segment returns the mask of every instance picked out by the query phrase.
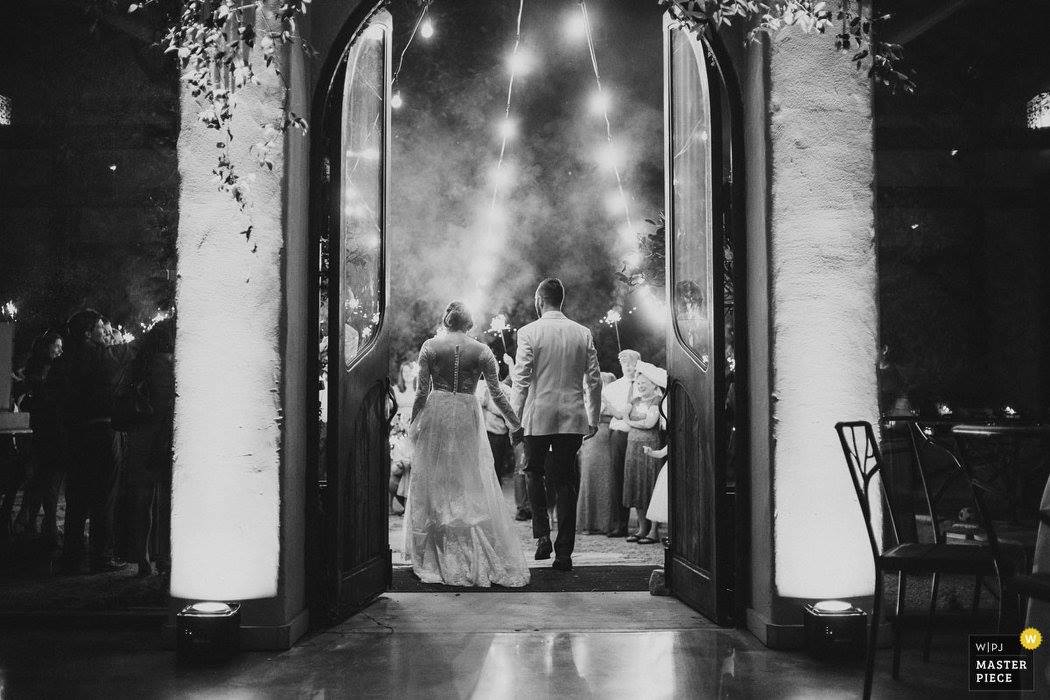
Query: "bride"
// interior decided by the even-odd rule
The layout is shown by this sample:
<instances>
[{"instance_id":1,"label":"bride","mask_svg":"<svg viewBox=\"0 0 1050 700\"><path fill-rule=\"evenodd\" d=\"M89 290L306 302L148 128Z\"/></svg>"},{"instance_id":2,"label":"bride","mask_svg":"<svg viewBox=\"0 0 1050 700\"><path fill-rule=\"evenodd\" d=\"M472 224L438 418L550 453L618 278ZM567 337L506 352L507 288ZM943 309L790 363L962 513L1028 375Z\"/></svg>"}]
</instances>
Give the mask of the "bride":
<instances>
[{"instance_id":1,"label":"bride","mask_svg":"<svg viewBox=\"0 0 1050 700\"><path fill-rule=\"evenodd\" d=\"M487 346L465 335L474 323L463 304L454 300L448 305L442 322L448 333L425 341L420 350L418 361L419 374L409 433L415 444L412 480L404 519L405 553L422 582L466 586L525 586L529 580L529 571L496 475L492 466L492 456L475 390L479 377L483 374L493 399L514 431L521 425L499 383L497 362Z\"/></svg>"}]
</instances>

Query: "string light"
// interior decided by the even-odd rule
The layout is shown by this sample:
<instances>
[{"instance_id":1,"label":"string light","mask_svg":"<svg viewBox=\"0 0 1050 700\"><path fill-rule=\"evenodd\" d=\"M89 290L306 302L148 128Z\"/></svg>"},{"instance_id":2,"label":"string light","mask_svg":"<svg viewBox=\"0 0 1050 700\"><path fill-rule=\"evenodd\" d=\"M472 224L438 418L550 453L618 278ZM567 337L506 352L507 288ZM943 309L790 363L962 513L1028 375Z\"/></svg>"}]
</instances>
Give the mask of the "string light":
<instances>
[{"instance_id":1,"label":"string light","mask_svg":"<svg viewBox=\"0 0 1050 700\"><path fill-rule=\"evenodd\" d=\"M609 94L603 91L593 93L589 101L589 105L590 111L594 114L601 116L607 113L611 105L611 98Z\"/></svg>"},{"instance_id":2,"label":"string light","mask_svg":"<svg viewBox=\"0 0 1050 700\"><path fill-rule=\"evenodd\" d=\"M420 30L420 36L425 39L430 39L435 33L433 22L428 18L421 23Z\"/></svg>"},{"instance_id":3,"label":"string light","mask_svg":"<svg viewBox=\"0 0 1050 700\"><path fill-rule=\"evenodd\" d=\"M624 153L622 148L617 144L610 141L603 145L597 152L597 160L602 166L612 170L617 171L624 160ZM619 189L621 194L623 194L622 185Z\"/></svg>"},{"instance_id":4,"label":"string light","mask_svg":"<svg viewBox=\"0 0 1050 700\"><path fill-rule=\"evenodd\" d=\"M491 175L491 180L494 185L501 187L510 184L514 175L514 168L509 164L504 164L503 168L493 168Z\"/></svg>"},{"instance_id":5,"label":"string light","mask_svg":"<svg viewBox=\"0 0 1050 700\"><path fill-rule=\"evenodd\" d=\"M395 92L391 97L390 104L393 109L400 109L403 105L403 100L401 96L400 92Z\"/></svg>"},{"instance_id":6,"label":"string light","mask_svg":"<svg viewBox=\"0 0 1050 700\"><path fill-rule=\"evenodd\" d=\"M502 141L496 167L497 176L493 178L493 190L490 208L490 214L495 213L500 187L501 179L498 175L503 166L507 142L513 134L508 126L511 122L510 113L515 79L516 75L515 66L521 45L521 26L524 8L524 0L519 0L519 7L517 15L515 31L515 40L508 62L511 67L504 113L504 121L500 128Z\"/></svg>"},{"instance_id":7,"label":"string light","mask_svg":"<svg viewBox=\"0 0 1050 700\"><path fill-rule=\"evenodd\" d=\"M609 105L602 86L588 11L585 0L579 0L579 22L584 28L596 86L597 95L601 96L600 111L605 123L606 131L606 138L608 146L600 157L604 160L608 160L614 172L624 217L627 224L631 225L629 201L624 190L620 164L622 157L622 152L618 153L613 142L611 124L608 113Z\"/></svg>"},{"instance_id":8,"label":"string light","mask_svg":"<svg viewBox=\"0 0 1050 700\"><path fill-rule=\"evenodd\" d=\"M414 25L411 33L400 55L398 63L392 75L391 84L395 84L400 73L406 54L414 39L417 33L420 29L430 5L430 1L428 0L423 6L417 19ZM430 24L431 34L433 33L433 26Z\"/></svg>"},{"instance_id":9,"label":"string light","mask_svg":"<svg viewBox=\"0 0 1050 700\"><path fill-rule=\"evenodd\" d=\"M506 117L499 125L498 133L505 142L517 135L517 123L512 119Z\"/></svg>"},{"instance_id":10,"label":"string light","mask_svg":"<svg viewBox=\"0 0 1050 700\"><path fill-rule=\"evenodd\" d=\"M637 244L637 235L632 225L624 223L618 229L620 239L625 243L630 244Z\"/></svg>"},{"instance_id":11,"label":"string light","mask_svg":"<svg viewBox=\"0 0 1050 700\"><path fill-rule=\"evenodd\" d=\"M527 52L518 50L518 47L516 43L515 50L508 56L507 63L512 76L518 76L527 74L531 71L535 62L534 57Z\"/></svg>"},{"instance_id":12,"label":"string light","mask_svg":"<svg viewBox=\"0 0 1050 700\"><path fill-rule=\"evenodd\" d=\"M572 12L566 18L564 25L564 29L567 35L571 39L581 39L586 37L587 33L587 19L582 13L576 12Z\"/></svg>"},{"instance_id":13,"label":"string light","mask_svg":"<svg viewBox=\"0 0 1050 700\"><path fill-rule=\"evenodd\" d=\"M607 195L604 200L606 208L610 215L615 215L622 211L625 205L625 196L621 191L615 190Z\"/></svg>"}]
</instances>

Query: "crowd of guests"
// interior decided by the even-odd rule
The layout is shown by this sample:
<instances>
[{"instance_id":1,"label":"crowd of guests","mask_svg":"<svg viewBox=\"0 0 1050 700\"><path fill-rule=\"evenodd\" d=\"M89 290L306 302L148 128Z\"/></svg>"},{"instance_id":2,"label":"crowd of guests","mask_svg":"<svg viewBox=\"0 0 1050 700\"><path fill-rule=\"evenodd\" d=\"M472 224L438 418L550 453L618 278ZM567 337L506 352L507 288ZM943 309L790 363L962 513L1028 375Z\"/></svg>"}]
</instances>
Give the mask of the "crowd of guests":
<instances>
[{"instance_id":1,"label":"crowd of guests","mask_svg":"<svg viewBox=\"0 0 1050 700\"><path fill-rule=\"evenodd\" d=\"M618 379L611 373L603 372L601 423L595 437L584 442L578 458L580 481L576 529L585 534L600 534L642 544L654 544L661 540L660 526L667 523L666 428L666 371L642 360L639 352L627 349L620 352L618 358L623 374ZM493 457L494 468L501 481L513 478L516 520L531 520L532 514L525 482L523 445L512 445L508 426L493 401L485 382L479 382L477 392ZM416 390L417 369L413 361L400 364L393 391L397 407L391 434L391 491L395 513L403 509L411 478L412 451L407 429ZM513 359L504 353L500 369L500 380L509 387ZM553 494L549 494L548 503L554 503Z\"/></svg>"},{"instance_id":2,"label":"crowd of guests","mask_svg":"<svg viewBox=\"0 0 1050 700\"><path fill-rule=\"evenodd\" d=\"M39 536L44 545L58 553L57 571L65 574L94 573L122 570L135 563L141 577L169 569L170 493L174 404L175 317L160 320L137 341L125 336L95 310L87 309L72 315L62 333L49 331L36 338L24 367L19 373L14 399L16 409L29 412L32 436L20 481L23 497L13 528L14 535ZM59 517L64 499L64 518Z\"/></svg>"}]
</instances>

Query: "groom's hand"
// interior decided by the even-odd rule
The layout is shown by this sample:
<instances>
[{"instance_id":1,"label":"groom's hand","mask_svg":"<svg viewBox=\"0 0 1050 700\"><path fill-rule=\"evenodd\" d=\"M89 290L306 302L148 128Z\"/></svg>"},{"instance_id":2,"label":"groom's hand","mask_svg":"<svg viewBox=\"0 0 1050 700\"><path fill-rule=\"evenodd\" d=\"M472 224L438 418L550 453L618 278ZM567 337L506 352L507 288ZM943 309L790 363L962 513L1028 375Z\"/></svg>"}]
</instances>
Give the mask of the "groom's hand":
<instances>
[{"instance_id":1,"label":"groom's hand","mask_svg":"<svg viewBox=\"0 0 1050 700\"><path fill-rule=\"evenodd\" d=\"M588 433L585 435L584 440L588 440L594 437L598 430L598 426L588 426Z\"/></svg>"}]
</instances>

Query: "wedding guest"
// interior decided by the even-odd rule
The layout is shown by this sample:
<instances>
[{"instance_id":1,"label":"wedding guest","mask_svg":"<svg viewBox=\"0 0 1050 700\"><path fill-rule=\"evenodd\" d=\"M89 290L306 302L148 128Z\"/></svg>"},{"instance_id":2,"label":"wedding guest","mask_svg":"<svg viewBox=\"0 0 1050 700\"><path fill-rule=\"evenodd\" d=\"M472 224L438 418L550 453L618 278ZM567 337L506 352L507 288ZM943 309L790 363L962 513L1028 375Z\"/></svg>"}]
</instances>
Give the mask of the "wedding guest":
<instances>
[{"instance_id":1,"label":"wedding guest","mask_svg":"<svg viewBox=\"0 0 1050 700\"><path fill-rule=\"evenodd\" d=\"M67 430L70 458L66 486L67 506L65 539L60 566L65 573L79 573L81 558L85 548L84 525L90 521L90 567L93 572L112 571L124 568L126 564L113 557L113 511L120 479L119 437L112 427L114 389L117 379L134 357L136 344L108 346L103 319L97 311L87 309L73 315L67 324L67 345L61 368L59 408L61 418Z\"/></svg>"},{"instance_id":2,"label":"wedding guest","mask_svg":"<svg viewBox=\"0 0 1050 700\"><path fill-rule=\"evenodd\" d=\"M532 517L531 506L528 493L525 471L524 442L512 444L511 456L513 469L515 506L516 512L515 521L531 521ZM508 376L501 382L507 386L512 386L509 374L514 364L514 359L506 352L503 356L503 364L508 368Z\"/></svg>"},{"instance_id":3,"label":"wedding guest","mask_svg":"<svg viewBox=\"0 0 1050 700\"><path fill-rule=\"evenodd\" d=\"M604 414L600 417L600 423L598 431L592 439L584 442L579 455L581 478L577 515L577 529L585 534L604 534L610 523L610 510L612 505L611 490L613 480L610 465L610 432L609 425L611 416ZM611 372L601 372L603 385L608 386L615 378Z\"/></svg>"},{"instance_id":4,"label":"wedding guest","mask_svg":"<svg viewBox=\"0 0 1050 700\"><path fill-rule=\"evenodd\" d=\"M57 526L57 504L66 469L65 464L67 449L64 432L59 420L59 408L51 370L54 364L60 361L63 351L63 339L57 332L48 331L35 339L24 373L27 387L27 391L21 405L21 410L30 412L34 463L33 474L26 486L24 500L18 520L28 532L35 532L37 513L43 507L43 517L40 530L46 544L53 547L59 545L59 532Z\"/></svg>"},{"instance_id":5,"label":"wedding guest","mask_svg":"<svg viewBox=\"0 0 1050 700\"><path fill-rule=\"evenodd\" d=\"M400 364L397 379L393 387L397 411L391 424L391 480L390 484L391 492L403 512L410 482L412 458L412 446L407 433L417 387L418 367L415 361L405 361Z\"/></svg>"},{"instance_id":6,"label":"wedding guest","mask_svg":"<svg viewBox=\"0 0 1050 700\"><path fill-rule=\"evenodd\" d=\"M656 449L660 443L658 423L660 418L660 403L662 399L662 390L666 385L666 371L645 362L639 362L636 367L635 392L625 419L629 427L625 461L623 506L635 509L637 520L637 532L627 537L627 541L648 544L657 543L658 528L647 519L646 512L653 494L659 463L646 452L645 448Z\"/></svg>"},{"instance_id":7,"label":"wedding guest","mask_svg":"<svg viewBox=\"0 0 1050 700\"><path fill-rule=\"evenodd\" d=\"M476 390L476 394L481 405L484 422L493 458L493 466L497 479L501 479L508 459L508 455L512 450L508 428L506 422L492 398L491 393L486 382L479 382ZM508 376L504 367L500 367L501 372L500 381L503 382Z\"/></svg>"},{"instance_id":8,"label":"wedding guest","mask_svg":"<svg viewBox=\"0 0 1050 700\"><path fill-rule=\"evenodd\" d=\"M648 457L662 462L656 480L650 502L645 514L652 524L647 537L659 541L660 537L659 529L661 524L669 523L668 505L667 464L665 460L668 453L668 448L666 444L662 449L654 450L648 446L642 449Z\"/></svg>"},{"instance_id":9,"label":"wedding guest","mask_svg":"<svg viewBox=\"0 0 1050 700\"><path fill-rule=\"evenodd\" d=\"M107 346L111 346L120 342L118 339L119 335L113 326L111 320L103 315L102 319L103 323L103 331L104 335L103 340L103 344Z\"/></svg>"},{"instance_id":10,"label":"wedding guest","mask_svg":"<svg viewBox=\"0 0 1050 700\"><path fill-rule=\"evenodd\" d=\"M609 520L605 527L607 537L626 537L629 524L629 509L622 505L624 481L624 467L629 427L626 421L626 413L633 395L634 382L637 365L641 359L640 353L631 349L624 349L617 355L623 372L622 377L605 386L602 393L602 414L609 417L609 458L607 464L609 471L610 495Z\"/></svg>"},{"instance_id":11,"label":"wedding guest","mask_svg":"<svg viewBox=\"0 0 1050 700\"><path fill-rule=\"evenodd\" d=\"M132 366L133 376L137 384L142 382L151 412L139 427L128 432L125 487L129 533L129 551L138 568L138 576L145 577L152 574L152 562L156 562L162 571L166 568L168 553L173 446L173 429L175 396L174 371L175 319L170 318L156 324L143 338L139 354Z\"/></svg>"}]
</instances>

